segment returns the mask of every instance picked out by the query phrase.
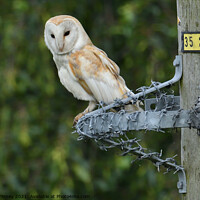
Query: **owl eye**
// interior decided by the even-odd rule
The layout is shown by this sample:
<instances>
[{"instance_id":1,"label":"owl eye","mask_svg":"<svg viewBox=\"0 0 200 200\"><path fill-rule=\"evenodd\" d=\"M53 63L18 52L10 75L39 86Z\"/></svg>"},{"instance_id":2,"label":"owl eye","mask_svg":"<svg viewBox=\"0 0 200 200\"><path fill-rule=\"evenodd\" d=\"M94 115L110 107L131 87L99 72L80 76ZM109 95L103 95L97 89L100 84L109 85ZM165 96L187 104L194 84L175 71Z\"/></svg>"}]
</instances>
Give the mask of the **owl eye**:
<instances>
[{"instance_id":1,"label":"owl eye","mask_svg":"<svg viewBox=\"0 0 200 200\"><path fill-rule=\"evenodd\" d=\"M68 36L70 33L70 31L66 31L64 34L64 36Z\"/></svg>"},{"instance_id":2,"label":"owl eye","mask_svg":"<svg viewBox=\"0 0 200 200\"><path fill-rule=\"evenodd\" d=\"M52 36L50 37L55 38L55 35L53 34L50 35Z\"/></svg>"}]
</instances>

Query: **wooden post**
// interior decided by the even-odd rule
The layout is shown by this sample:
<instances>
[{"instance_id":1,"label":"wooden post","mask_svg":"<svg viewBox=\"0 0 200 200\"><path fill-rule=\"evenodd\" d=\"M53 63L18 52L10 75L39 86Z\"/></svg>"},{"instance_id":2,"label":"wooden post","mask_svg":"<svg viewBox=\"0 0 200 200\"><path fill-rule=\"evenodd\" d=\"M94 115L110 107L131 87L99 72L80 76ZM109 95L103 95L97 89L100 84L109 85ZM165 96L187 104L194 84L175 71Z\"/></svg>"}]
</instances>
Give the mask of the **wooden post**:
<instances>
[{"instance_id":1,"label":"wooden post","mask_svg":"<svg viewBox=\"0 0 200 200\"><path fill-rule=\"evenodd\" d=\"M200 32L200 0L177 0L177 15L179 24L178 25L178 44L179 54L183 54L183 75L182 79L180 83L181 107L184 109L190 109L194 104L200 94L200 52L192 53L181 53L182 44L181 33L185 31L196 32ZM186 171L187 185L187 193L183 196L182 200L200 200L200 136L197 135L197 130L193 129L181 129L181 161Z\"/></svg>"}]
</instances>

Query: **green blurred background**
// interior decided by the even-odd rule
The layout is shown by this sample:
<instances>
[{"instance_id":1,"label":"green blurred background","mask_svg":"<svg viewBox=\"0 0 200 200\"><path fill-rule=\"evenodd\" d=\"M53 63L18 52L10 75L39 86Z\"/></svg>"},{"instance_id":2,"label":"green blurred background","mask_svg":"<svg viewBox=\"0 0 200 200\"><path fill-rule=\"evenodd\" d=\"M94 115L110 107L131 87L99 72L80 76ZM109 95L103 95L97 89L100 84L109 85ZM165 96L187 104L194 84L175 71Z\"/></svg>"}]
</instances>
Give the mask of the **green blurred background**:
<instances>
[{"instance_id":1,"label":"green blurred background","mask_svg":"<svg viewBox=\"0 0 200 200\"><path fill-rule=\"evenodd\" d=\"M45 22L51 17L62 14L67 14L78 18L87 32L94 44L105 51L120 67L121 73L130 89L134 91L139 87L150 84L152 80L163 82L173 77L174 70L172 62L177 52L176 3L170 0L94 0L0 0L0 105L0 194L72 194L89 194L91 199L103 199L166 200L179 199L178 189L176 189L177 175L159 173L150 161L142 161L131 164L132 156L121 157L119 151L113 150L106 152L99 149L93 141L77 141L77 134L70 134L74 131L72 128L73 118L87 106L86 102L76 100L61 84L57 75L57 71L51 54L44 44L43 33ZM143 138L141 144L155 152L163 149L164 157L178 155L177 159L180 164L179 141L179 133L169 131L165 133L140 133L139 137Z\"/></svg>"}]
</instances>

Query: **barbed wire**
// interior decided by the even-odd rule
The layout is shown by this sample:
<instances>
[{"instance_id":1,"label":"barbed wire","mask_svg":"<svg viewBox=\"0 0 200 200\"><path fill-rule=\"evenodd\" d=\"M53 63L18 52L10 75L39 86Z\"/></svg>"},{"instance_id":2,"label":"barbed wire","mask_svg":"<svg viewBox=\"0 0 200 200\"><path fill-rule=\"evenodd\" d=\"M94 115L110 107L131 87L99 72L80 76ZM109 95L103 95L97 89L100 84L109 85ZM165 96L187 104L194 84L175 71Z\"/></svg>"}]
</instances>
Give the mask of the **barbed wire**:
<instances>
[{"instance_id":1,"label":"barbed wire","mask_svg":"<svg viewBox=\"0 0 200 200\"><path fill-rule=\"evenodd\" d=\"M132 163L138 160L142 160L144 159L151 160L156 167L159 172L162 165L166 168L166 173L174 169L175 173L180 170L183 170L183 167L177 164L175 160L175 156L168 158L162 159L162 149L159 154L158 152L151 152L141 146L137 138L129 138L126 133L128 130L125 131L121 130L119 124L122 123L122 117L126 112L124 109L125 103L120 99L116 99L111 109L116 107L114 106L120 106L121 109L111 115L111 119L107 120L107 114L108 110L104 110L105 102L99 102L98 109L101 109L101 112L97 112L92 115L88 114L82 117L79 121L76 126L76 131L79 135L78 140L84 140L89 138L94 140L98 145L101 150L106 150L113 148L119 148L122 152L122 156L129 154L136 156L136 159L133 160ZM130 94L126 94L129 98L131 97L130 103L134 104L141 99L146 101L146 90L147 90L153 87L157 89L155 91L156 99L155 109L150 111L155 112L161 109L160 116L160 120L156 129L152 130L159 132L164 132L159 125L161 120L168 110L172 110L176 106L174 99L174 95L170 95L171 99L170 103L165 100L169 97L166 92L163 93L158 87L160 83L158 82L151 81L151 85L149 87L143 86L136 90L143 93L140 99L133 98L135 97ZM127 116L127 120L133 121L137 124L138 112L134 112ZM97 124L97 119L99 116L102 119L98 127L98 131L94 129L93 124ZM105 123L110 122L116 122L108 124L109 132L104 132ZM113 132L113 126L118 127L118 131ZM149 130L148 128L148 124L146 124L144 129L145 131ZM84 127L88 126L89 130L83 130L83 126ZM147 117L147 111L143 111L145 112L145 117ZM174 123L176 123L176 116L174 119ZM161 101L162 105L159 104Z\"/></svg>"},{"instance_id":2,"label":"barbed wire","mask_svg":"<svg viewBox=\"0 0 200 200\"><path fill-rule=\"evenodd\" d=\"M121 156L132 155L137 157L131 161L133 163L138 160L142 160L144 159L152 161L159 172L162 165L166 168L166 173L174 169L174 173L178 173L179 181L177 185L180 193L186 193L186 178L184 168L176 163L175 159L176 155L168 158L162 158L162 150L159 152L152 152L149 150L142 147L139 140L136 138L131 138L126 135L131 130L138 130L151 131L164 132L163 128L186 127L192 127L200 129L200 97L198 100L195 107L192 111L183 111L180 107L180 98L174 96L174 91L169 89L173 84L180 80L182 73L182 55L177 55L173 63L175 67L175 73L172 79L163 83L152 81L150 86L143 86L137 89L138 93L133 96L131 92L125 95L129 98L123 99L116 99L113 104L107 105L103 102L99 102L98 109L83 116L78 122L75 127L78 134L79 135L78 140L92 139L96 142L99 148L106 151L113 148L117 148L122 151ZM145 112L135 112L129 113L124 109L127 104L138 104L139 101L145 101ZM155 99L148 99L148 97L154 95ZM151 125L152 119L154 121ZM148 118L153 117L154 119Z\"/></svg>"}]
</instances>

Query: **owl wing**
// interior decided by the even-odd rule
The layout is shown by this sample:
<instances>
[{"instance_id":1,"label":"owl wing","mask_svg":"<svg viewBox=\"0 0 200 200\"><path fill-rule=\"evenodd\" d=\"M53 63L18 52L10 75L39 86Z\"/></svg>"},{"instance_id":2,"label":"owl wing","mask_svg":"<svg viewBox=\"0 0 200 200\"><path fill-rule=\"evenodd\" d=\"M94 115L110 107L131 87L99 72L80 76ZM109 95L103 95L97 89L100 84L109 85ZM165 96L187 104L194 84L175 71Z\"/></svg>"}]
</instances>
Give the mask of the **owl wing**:
<instances>
[{"instance_id":1,"label":"owl wing","mask_svg":"<svg viewBox=\"0 0 200 200\"><path fill-rule=\"evenodd\" d=\"M68 57L69 65L77 80L86 92L94 97L98 101L102 101L106 103L112 103L116 98L120 99L123 98L126 93L130 91L126 86L123 78L119 74L120 71L118 66L110 59L107 57L106 53L94 46L88 46L83 49L72 54Z\"/></svg>"}]
</instances>

